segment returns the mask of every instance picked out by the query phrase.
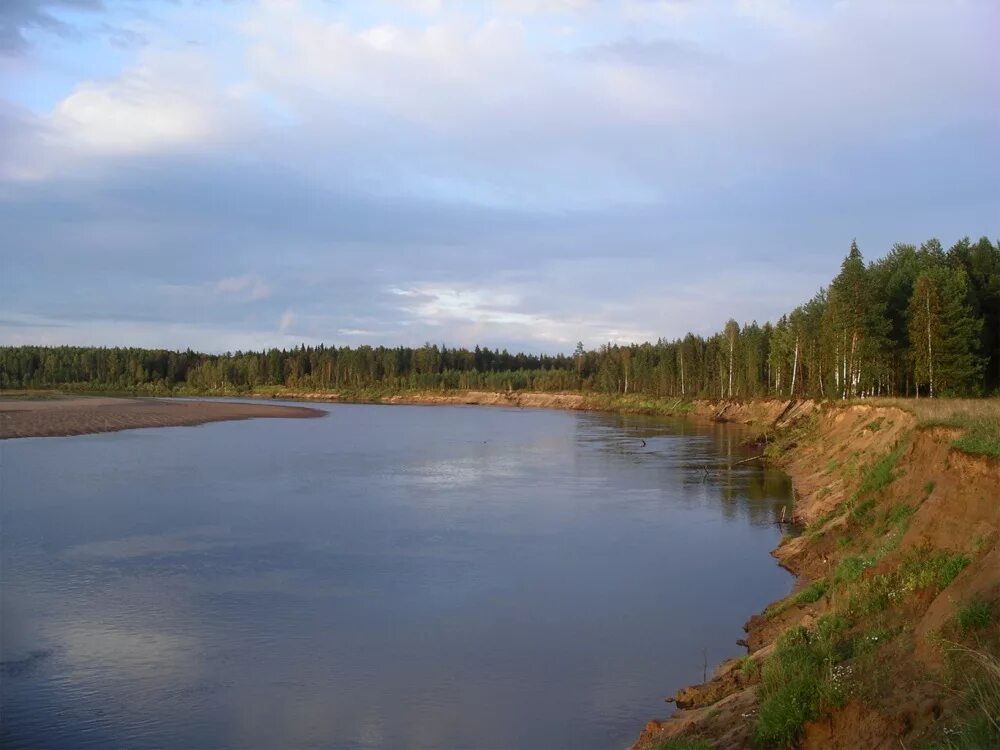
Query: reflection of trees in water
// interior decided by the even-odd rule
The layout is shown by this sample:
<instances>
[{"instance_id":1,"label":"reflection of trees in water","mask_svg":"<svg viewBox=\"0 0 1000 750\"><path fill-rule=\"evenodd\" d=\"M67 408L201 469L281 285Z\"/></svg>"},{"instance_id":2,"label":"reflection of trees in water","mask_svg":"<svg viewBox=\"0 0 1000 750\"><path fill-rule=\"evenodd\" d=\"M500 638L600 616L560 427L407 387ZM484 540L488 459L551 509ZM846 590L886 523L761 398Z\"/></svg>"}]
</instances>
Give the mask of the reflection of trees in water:
<instances>
[{"instance_id":1,"label":"reflection of trees in water","mask_svg":"<svg viewBox=\"0 0 1000 750\"><path fill-rule=\"evenodd\" d=\"M653 472L656 482L663 487L680 486L684 499L698 504L717 502L726 520L744 518L753 524L769 524L779 519L782 507L790 504L792 493L791 481L783 472L754 461L734 466L736 462L754 455L756 451L743 446L747 431L739 425L696 422L692 420L634 415L584 414L577 421L576 438L579 445L592 448L604 456L623 460Z\"/></svg>"}]
</instances>

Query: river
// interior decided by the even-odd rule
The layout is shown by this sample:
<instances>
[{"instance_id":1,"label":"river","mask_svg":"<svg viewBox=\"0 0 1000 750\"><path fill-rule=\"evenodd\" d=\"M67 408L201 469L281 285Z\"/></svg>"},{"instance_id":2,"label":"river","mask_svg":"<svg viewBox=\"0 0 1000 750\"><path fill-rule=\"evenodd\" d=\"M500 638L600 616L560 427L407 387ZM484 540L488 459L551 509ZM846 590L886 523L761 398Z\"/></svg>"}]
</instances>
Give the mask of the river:
<instances>
[{"instance_id":1,"label":"river","mask_svg":"<svg viewBox=\"0 0 1000 750\"><path fill-rule=\"evenodd\" d=\"M728 468L742 457L739 427L593 413L472 407L332 405L323 420L258 420L58 438L11 439L0 444L0 713L0 745L18 748L427 748L620 750L634 740L646 721L670 712L663 698L738 650L742 621L790 589L791 579L768 554L780 536L774 522L791 496L787 477L753 462Z\"/></svg>"}]
</instances>

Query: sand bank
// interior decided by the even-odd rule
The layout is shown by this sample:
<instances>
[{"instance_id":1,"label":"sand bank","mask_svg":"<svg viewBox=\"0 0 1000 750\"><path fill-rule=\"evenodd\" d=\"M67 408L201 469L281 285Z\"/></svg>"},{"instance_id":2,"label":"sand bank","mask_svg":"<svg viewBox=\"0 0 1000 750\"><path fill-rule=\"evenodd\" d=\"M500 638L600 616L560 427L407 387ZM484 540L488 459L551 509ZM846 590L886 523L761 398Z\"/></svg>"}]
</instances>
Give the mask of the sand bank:
<instances>
[{"instance_id":1,"label":"sand bank","mask_svg":"<svg viewBox=\"0 0 1000 750\"><path fill-rule=\"evenodd\" d=\"M327 412L311 408L268 404L201 401L185 401L144 398L68 397L66 398L0 400L0 439L27 437L64 436L149 427L196 425L210 422L259 418L306 418L323 416Z\"/></svg>"}]
</instances>

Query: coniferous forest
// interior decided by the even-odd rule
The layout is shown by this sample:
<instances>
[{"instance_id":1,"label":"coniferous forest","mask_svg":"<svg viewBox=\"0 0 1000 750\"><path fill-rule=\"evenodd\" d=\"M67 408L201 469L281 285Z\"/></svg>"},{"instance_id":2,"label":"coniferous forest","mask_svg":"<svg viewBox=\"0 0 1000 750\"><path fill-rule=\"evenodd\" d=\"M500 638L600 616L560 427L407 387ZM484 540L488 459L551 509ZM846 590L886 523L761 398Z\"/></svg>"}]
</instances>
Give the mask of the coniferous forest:
<instances>
[{"instance_id":1,"label":"coniferous forest","mask_svg":"<svg viewBox=\"0 0 1000 750\"><path fill-rule=\"evenodd\" d=\"M96 390L150 392L240 392L270 386L323 390L473 389L559 391L572 390L665 397L786 397L855 398L869 396L976 396L1000 393L1000 245L984 237L975 243L965 238L946 250L937 239L916 246L897 244L879 260L867 264L853 242L836 278L812 298L772 323L727 321L722 330L709 338L689 334L681 339L634 345L606 345L588 352L581 343L572 354L547 355L517 354L477 347L472 350L427 344L418 348L303 346L287 350L214 354L130 348L20 346L0 348L0 388L65 387Z\"/></svg>"}]
</instances>

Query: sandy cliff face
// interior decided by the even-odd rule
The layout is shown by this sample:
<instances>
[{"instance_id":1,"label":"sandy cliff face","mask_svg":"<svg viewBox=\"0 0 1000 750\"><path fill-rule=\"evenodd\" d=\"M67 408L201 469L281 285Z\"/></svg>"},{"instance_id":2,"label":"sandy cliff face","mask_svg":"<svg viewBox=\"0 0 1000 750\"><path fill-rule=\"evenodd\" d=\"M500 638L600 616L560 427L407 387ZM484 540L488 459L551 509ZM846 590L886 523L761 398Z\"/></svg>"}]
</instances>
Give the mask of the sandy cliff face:
<instances>
[{"instance_id":1,"label":"sandy cliff face","mask_svg":"<svg viewBox=\"0 0 1000 750\"><path fill-rule=\"evenodd\" d=\"M746 623L749 659L724 663L709 683L680 690L675 699L680 709L670 720L650 722L634 747L653 748L672 736L698 737L718 748L751 748L761 702L761 668L774 653L778 636L797 625L814 634L818 622L838 622L843 643L868 643L837 665L845 679L840 702L822 707L816 720L805 723L795 742L803 748L893 748L914 746L934 735L958 708L959 699L942 687L949 680L946 641L957 638L956 611L965 601L993 602L992 621L974 636L983 649L1000 647L1000 461L965 454L952 447L956 432L944 429L919 429L913 416L899 409L858 405L840 407L768 402L727 408L716 416L744 421L772 420L781 426L777 445L784 447L780 460L795 481L795 516L807 529L800 536L786 538L774 553L780 563L802 577L795 593Z\"/></svg>"}]
</instances>

